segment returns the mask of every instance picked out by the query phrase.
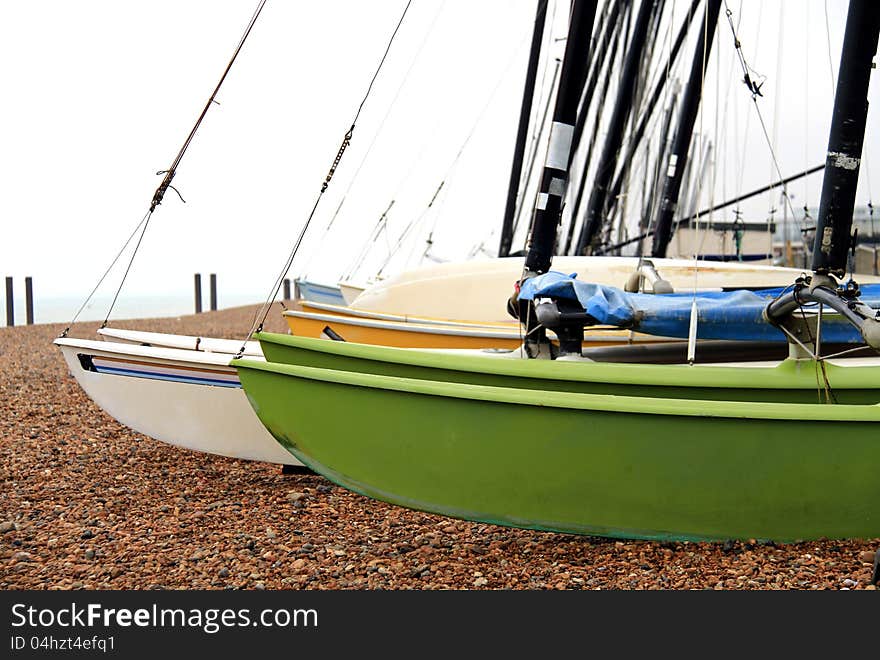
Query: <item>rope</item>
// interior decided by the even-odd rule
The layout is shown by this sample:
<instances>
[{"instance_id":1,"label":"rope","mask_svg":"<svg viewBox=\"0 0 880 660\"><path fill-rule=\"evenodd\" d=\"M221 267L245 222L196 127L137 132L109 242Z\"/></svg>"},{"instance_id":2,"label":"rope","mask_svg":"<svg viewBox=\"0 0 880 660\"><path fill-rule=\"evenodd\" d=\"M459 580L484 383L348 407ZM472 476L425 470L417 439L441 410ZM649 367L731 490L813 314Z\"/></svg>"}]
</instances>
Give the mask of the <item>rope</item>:
<instances>
[{"instance_id":1,"label":"rope","mask_svg":"<svg viewBox=\"0 0 880 660\"><path fill-rule=\"evenodd\" d=\"M653 229L655 219L654 210L660 192L656 184L658 176L656 172L652 182L650 198L648 202L648 221L645 225L642 237L637 248L638 261L637 270L641 269L644 264L644 242L647 230ZM669 105L671 81L671 69L673 65L671 60L672 46L672 26L673 20L671 16L666 31L666 48L665 77L666 81L663 92L663 102L662 106L672 113L672 109ZM663 141L667 137L661 136L658 146L658 173L660 155L663 151ZM644 291L645 279L639 278L639 289ZM660 122L660 117L663 113L657 112L656 121ZM640 223L639 231L643 231Z\"/></svg>"},{"instance_id":2,"label":"rope","mask_svg":"<svg viewBox=\"0 0 880 660\"><path fill-rule=\"evenodd\" d=\"M119 251L97 283L68 324L59 336L66 337L72 325L78 318L112 269L135 235L140 228L148 219L150 212L148 212L135 227Z\"/></svg>"},{"instance_id":3,"label":"rope","mask_svg":"<svg viewBox=\"0 0 880 660\"><path fill-rule=\"evenodd\" d=\"M267 0L260 0L238 44L221 77L177 155L168 170L161 171L165 176L162 182L155 192L150 209L151 213L159 203L161 203L181 161L203 120L216 97L231 68L249 35Z\"/></svg>"},{"instance_id":4,"label":"rope","mask_svg":"<svg viewBox=\"0 0 880 660\"><path fill-rule=\"evenodd\" d=\"M374 84L382 68L396 36L411 4L412 0L408 1L386 46L385 50L354 116L350 127L343 137L342 143L325 178L312 208L294 244L282 270L276 280L272 290L264 303L257 311L250 329L237 357L243 355L247 342L255 332L261 331L264 323L272 304L277 296L284 279L288 273L318 206L340 162L342 157L352 138L355 127L365 103L369 97Z\"/></svg>"},{"instance_id":5,"label":"rope","mask_svg":"<svg viewBox=\"0 0 880 660\"><path fill-rule=\"evenodd\" d=\"M398 237L394 247L388 246L386 257L373 277L373 280L379 279L393 258L400 253L404 243L414 230L420 226L445 186L448 191L456 167L465 152L468 145L482 123L486 114L497 96L503 82L505 82L518 58L519 53L528 41L528 33L519 42L507 61L503 70L497 77L496 83L481 107L460 147L441 177L441 179L428 204L417 217L410 219ZM394 199L398 197L405 184L416 170L416 165L424 155L424 147L407 169L407 173L394 190ZM363 251L367 251L376 238L368 238L357 264L349 269L347 277L352 277L360 268L366 256ZM422 260L426 257L431 247L432 239L440 213L438 211L429 230L425 249L422 255ZM409 263L417 246L414 241L405 263Z\"/></svg>"},{"instance_id":6,"label":"rope","mask_svg":"<svg viewBox=\"0 0 880 660\"><path fill-rule=\"evenodd\" d=\"M757 84L748 72L753 71L748 65L743 55L741 43L737 35L732 18L732 12L725 1L725 10L734 40L735 49L744 74L743 81L749 89L755 110L766 142L770 153L773 165L780 179L783 179L775 151L757 100L757 96L763 96L760 91L763 81ZM783 197L793 217L796 217L790 198L783 186ZM802 233L805 227L802 222Z\"/></svg>"},{"instance_id":7,"label":"rope","mask_svg":"<svg viewBox=\"0 0 880 660\"><path fill-rule=\"evenodd\" d=\"M141 226L143 225L142 231L101 327L105 327L114 308L140 246L152 215L157 206L161 203L168 188L174 190L185 204L185 201L179 191L170 184L181 161L209 109L213 103L225 79L243 46L263 8L267 0L260 0L240 40L221 77L177 155L168 169L156 173L165 175L153 195L148 211L138 224L95 287L62 333L62 337L66 336L70 328L93 296Z\"/></svg>"},{"instance_id":8,"label":"rope","mask_svg":"<svg viewBox=\"0 0 880 660\"><path fill-rule=\"evenodd\" d=\"M828 378L826 368L826 360L860 350L863 347L857 347L826 356L821 355L820 341L823 305L818 303L818 311L817 334L814 338L806 319L805 305L795 298L808 336L808 340L814 348L809 347L781 324L773 324L780 330L792 341L801 347L810 357L814 363L817 386L817 395L821 400L823 393L826 403L839 403ZM786 287L774 300L778 300L796 285L792 284Z\"/></svg>"},{"instance_id":9,"label":"rope","mask_svg":"<svg viewBox=\"0 0 880 660\"><path fill-rule=\"evenodd\" d=\"M153 214L152 209L147 215L146 220L143 225L143 228L133 251L130 259L113 299L101 327L102 328L106 327L110 316L132 265L135 257L148 227Z\"/></svg>"},{"instance_id":10,"label":"rope","mask_svg":"<svg viewBox=\"0 0 880 660\"><path fill-rule=\"evenodd\" d=\"M824 5L826 36L826 41L832 89L832 96L835 92L836 86L834 65L832 53L829 18L828 11L828 2L825 0Z\"/></svg>"},{"instance_id":11,"label":"rope","mask_svg":"<svg viewBox=\"0 0 880 660\"><path fill-rule=\"evenodd\" d=\"M383 130L390 115L395 106L398 99L419 59L424 48L430 40L439 17L446 4L445 0L437 10L428 29L401 82L389 106L348 184L335 211L328 222L315 248L311 252L308 260L304 266L302 272L307 274L314 259L320 252L323 244L341 211L354 185L359 179L359 175Z\"/></svg>"},{"instance_id":12,"label":"rope","mask_svg":"<svg viewBox=\"0 0 880 660\"><path fill-rule=\"evenodd\" d=\"M688 341L688 363L693 365L695 358L698 318L697 291L699 271L699 254L702 250L702 243L699 242L694 252L694 271L692 301L690 316L690 327ZM707 6L702 27L703 31L703 47L701 67L700 92L700 100L704 97L705 80L709 45L706 35L708 31L708 8ZM704 113L700 102L699 115L699 157L703 156L705 136L703 126ZM702 189L702 178L697 171L696 176L696 197L698 205ZM699 215L695 221L695 233L699 241L700 233ZM707 232L703 230L702 234L704 239ZM700 167L700 163L696 162L697 167Z\"/></svg>"}]
</instances>

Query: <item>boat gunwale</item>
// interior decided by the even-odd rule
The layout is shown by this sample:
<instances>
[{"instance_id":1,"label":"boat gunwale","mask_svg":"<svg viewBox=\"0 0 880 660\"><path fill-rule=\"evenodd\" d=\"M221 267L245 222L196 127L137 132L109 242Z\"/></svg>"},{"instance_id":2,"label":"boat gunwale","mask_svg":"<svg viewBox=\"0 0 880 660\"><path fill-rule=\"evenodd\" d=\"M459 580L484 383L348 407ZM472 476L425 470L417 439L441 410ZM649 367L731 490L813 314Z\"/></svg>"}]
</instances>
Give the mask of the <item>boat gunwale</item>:
<instances>
[{"instance_id":1,"label":"boat gunwale","mask_svg":"<svg viewBox=\"0 0 880 660\"><path fill-rule=\"evenodd\" d=\"M378 362L444 370L557 381L580 380L607 384L665 386L683 388L713 387L723 389L814 389L818 386L814 378L797 379L794 371L803 366L787 359L772 367L742 367L719 365L603 363L513 359L504 359L488 356L372 345L350 342L334 342L322 339L275 333L261 332L254 335L255 340L292 348ZM880 384L880 366L843 366L826 362L825 369L829 379L835 381L831 389L877 388ZM588 371L584 378L577 378L579 371Z\"/></svg>"},{"instance_id":2,"label":"boat gunwale","mask_svg":"<svg viewBox=\"0 0 880 660\"><path fill-rule=\"evenodd\" d=\"M335 305L324 303L302 300L299 305L303 308L300 313L317 314L329 314L345 318L352 318L413 324L486 329L516 330L518 325L513 321L507 323L499 322L472 322L461 320L433 318L414 315L393 314L363 310L349 306Z\"/></svg>"},{"instance_id":3,"label":"boat gunwale","mask_svg":"<svg viewBox=\"0 0 880 660\"><path fill-rule=\"evenodd\" d=\"M459 336L494 339L516 339L522 334L517 328L502 328L495 326L432 325L427 323L417 323L405 321L391 321L387 320L345 316L340 314L328 314L291 310L287 310L281 313L285 317L299 318L305 320L356 326L377 329L440 335Z\"/></svg>"},{"instance_id":4,"label":"boat gunwale","mask_svg":"<svg viewBox=\"0 0 880 660\"><path fill-rule=\"evenodd\" d=\"M235 355L229 354L186 349L155 346L145 346L137 344L121 342L99 341L67 337L57 338L52 343L62 348L67 347L80 350L99 356L103 354L107 357L113 357L124 356L134 358L141 358L159 362L218 367L231 367L230 361ZM256 363L260 360L258 356L248 355L247 357Z\"/></svg>"},{"instance_id":5,"label":"boat gunwale","mask_svg":"<svg viewBox=\"0 0 880 660\"><path fill-rule=\"evenodd\" d=\"M235 358L230 364L238 370L251 370L283 376L370 389L380 389L420 395L435 396L485 402L625 414L643 414L711 418L735 418L792 421L880 422L880 404L844 404L824 405L792 403L679 399L521 389L460 383L453 383L325 369Z\"/></svg>"}]
</instances>

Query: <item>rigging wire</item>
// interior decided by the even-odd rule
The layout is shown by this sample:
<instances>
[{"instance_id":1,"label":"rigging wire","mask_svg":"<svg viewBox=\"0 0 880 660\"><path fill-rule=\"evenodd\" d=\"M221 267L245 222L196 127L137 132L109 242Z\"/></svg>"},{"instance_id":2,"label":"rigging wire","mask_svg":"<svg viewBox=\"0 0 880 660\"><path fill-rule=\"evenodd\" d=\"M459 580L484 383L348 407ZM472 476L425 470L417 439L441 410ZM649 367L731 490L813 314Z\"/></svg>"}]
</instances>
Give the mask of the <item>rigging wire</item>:
<instances>
[{"instance_id":1,"label":"rigging wire","mask_svg":"<svg viewBox=\"0 0 880 660\"><path fill-rule=\"evenodd\" d=\"M760 91L761 84L756 83L748 72L753 71L748 65L744 57L741 44L732 20L733 12L728 8L727 1L724 1L726 13L733 37L736 53L743 70L743 81L749 89L754 108L770 153L773 165L780 179L783 178L776 154L767 129L757 98L762 95ZM793 217L795 217L790 197L783 186L783 197Z\"/></svg>"},{"instance_id":2,"label":"rigging wire","mask_svg":"<svg viewBox=\"0 0 880 660\"><path fill-rule=\"evenodd\" d=\"M334 224L354 185L359 179L359 175L364 165L368 159L392 112L398 99L418 61L426 45L430 40L439 17L446 5L446 0L444 0L439 6L419 46L390 103L386 112L381 121L351 178L345 190L335 211L328 222L314 249L310 251L309 258L303 268L303 274L307 273L315 257L319 252L325 240Z\"/></svg>"},{"instance_id":3,"label":"rigging wire","mask_svg":"<svg viewBox=\"0 0 880 660\"><path fill-rule=\"evenodd\" d=\"M778 147L779 112L781 105L782 59L785 32L784 11L784 2L779 2L779 19L776 76L773 103L772 146L775 151ZM776 197L774 191L768 191L768 211L766 225L767 237L771 266L774 261L773 236L773 227L777 210ZM769 177L772 181L773 173L773 168L771 164Z\"/></svg>"},{"instance_id":4,"label":"rigging wire","mask_svg":"<svg viewBox=\"0 0 880 660\"><path fill-rule=\"evenodd\" d=\"M444 188L448 191L451 178L458 164L475 134L482 123L487 112L496 98L501 87L508 77L518 59L520 53L528 41L529 34L524 34L508 60L503 70L497 78L496 83L489 94L472 124L469 131L453 159L442 175L440 183L434 190L431 199L420 215L409 221L399 236L393 249L389 250L386 258L373 278L378 278L401 248L406 238L421 222L433 206L439 195ZM426 248L422 255L422 259L426 257L431 246L432 238L440 213L434 215L434 220L430 229ZM400 190L415 170L415 163L408 169L408 173L396 188ZM361 265L350 270L349 276L353 275ZM414 252L414 246L409 253L408 262ZM416 160L421 160L422 152ZM446 195L441 199L445 201Z\"/></svg>"},{"instance_id":5,"label":"rigging wire","mask_svg":"<svg viewBox=\"0 0 880 660\"><path fill-rule=\"evenodd\" d=\"M148 219L151 213L147 212L137 224L121 248L90 293L60 335L60 337L66 337L71 327L76 321L80 315L113 268L137 232Z\"/></svg>"},{"instance_id":6,"label":"rigging wire","mask_svg":"<svg viewBox=\"0 0 880 660\"><path fill-rule=\"evenodd\" d=\"M239 358L243 354L247 343L255 332L260 331L272 305L292 264L322 197L326 191L344 154L352 138L359 117L390 51L391 47L411 5L412 0L408 0L392 34L364 95L359 105L349 128L343 137L342 142L330 168L321 186L311 211L294 243L289 255L281 272L274 283L273 288L263 305L257 310L254 320L238 354Z\"/></svg>"},{"instance_id":7,"label":"rigging wire","mask_svg":"<svg viewBox=\"0 0 880 660\"><path fill-rule=\"evenodd\" d=\"M732 108L734 128L734 135L738 134L738 104L731 102L731 95L735 78L733 74L736 63L734 58L730 58L726 79L727 83L724 98L724 113L721 124L724 128L721 134L721 142L718 146L718 153L727 153L728 151L733 153L734 162L730 165L727 158L723 159L721 181L722 191L721 195L722 199L729 199L730 195L727 191L728 184L733 175L728 175L728 166L738 172L738 164L739 154L736 148L728 149L729 135L728 129L729 125L728 114ZM737 27L739 29L742 17L742 0L740 0ZM729 216L726 209L724 215L725 221Z\"/></svg>"},{"instance_id":8,"label":"rigging wire","mask_svg":"<svg viewBox=\"0 0 880 660\"><path fill-rule=\"evenodd\" d=\"M168 170L160 171L165 177L154 195L150 209L151 213L157 205L161 203L180 163L210 107L215 103L215 99L232 66L239 54L265 5L267 0L260 0L227 66L191 131Z\"/></svg>"},{"instance_id":9,"label":"rigging wire","mask_svg":"<svg viewBox=\"0 0 880 660\"><path fill-rule=\"evenodd\" d=\"M699 264L699 253L702 248L702 244L698 243L694 252L694 272L693 289L687 354L688 364L693 364L695 359L696 343L698 335L697 325L699 316L697 301L698 276L700 271ZM702 27L703 33L703 48L700 75L700 99L704 97L705 80L710 44L705 36L708 32L708 6L707 6ZM705 137L703 127L704 115L702 102L699 109L699 147L698 152L701 157L703 153ZM698 171L696 177L696 199L699 201L703 178ZM700 232L699 215L694 222L696 237L699 241ZM708 232L704 228L703 237Z\"/></svg>"},{"instance_id":10,"label":"rigging wire","mask_svg":"<svg viewBox=\"0 0 880 660\"><path fill-rule=\"evenodd\" d=\"M825 18L826 38L827 49L832 90L832 98L836 88L834 64L833 60L831 43L830 28L830 24L828 10L828 2L825 0L824 5Z\"/></svg>"},{"instance_id":11,"label":"rigging wire","mask_svg":"<svg viewBox=\"0 0 880 660\"><path fill-rule=\"evenodd\" d=\"M660 134L658 142L658 168L652 186L648 209L648 223L640 223L639 229L645 236L640 240L637 248L638 260L637 267L640 271L644 264L644 242L647 230L653 229L655 218L654 210L657 203L659 194L657 183L659 168L663 166L659 162L664 149L664 141L667 137ZM666 65L665 76L666 82L664 86L662 106L672 113L672 108L668 108L670 96L672 60L672 28L674 12L674 2L673 9L667 28L666 41ZM639 285L642 289L646 283L644 279L639 279ZM656 114L656 121L660 121L661 112Z\"/></svg>"},{"instance_id":12,"label":"rigging wire","mask_svg":"<svg viewBox=\"0 0 880 660\"><path fill-rule=\"evenodd\" d=\"M721 84L721 64L720 45L715 59L716 63L715 72L716 79L715 92L715 106L713 134L715 146L715 157L711 164L710 200L708 226L712 227L714 222L716 186L717 182L717 164L719 149L719 120L720 116L719 107Z\"/></svg>"},{"instance_id":13,"label":"rigging wire","mask_svg":"<svg viewBox=\"0 0 880 660\"><path fill-rule=\"evenodd\" d=\"M541 49L544 54L544 65L540 84L536 98L539 102L543 97L548 76L551 62L556 61L556 69L548 88L548 96L552 98L556 87L555 82L558 72L559 60L551 54L549 46L553 38L553 28L559 3L554 1L552 5L550 20L545 29L545 39ZM530 163L534 162L543 129L544 120L539 120L541 102L533 104L532 114L530 122L533 127L531 139L525 161ZM522 192L519 197L525 198L525 189L528 184L531 168L521 174L519 188ZM516 218L520 216L523 199L517 199ZM548 97L547 104L551 102Z\"/></svg>"},{"instance_id":14,"label":"rigging wire","mask_svg":"<svg viewBox=\"0 0 880 660\"><path fill-rule=\"evenodd\" d=\"M753 95L753 100L757 96L763 96L761 89L767 77L757 73L747 64L741 44L736 33L734 33L735 50L736 58L743 71L742 81ZM741 154L739 161L739 170L737 178L737 190L741 191L744 186L744 177L748 160L748 147L751 134L750 128L751 120L751 114L746 113ZM757 53L762 24L763 5L759 5L757 17L757 30L755 36L755 57ZM740 218L742 211L738 205L733 211L736 216Z\"/></svg>"},{"instance_id":15,"label":"rigging wire","mask_svg":"<svg viewBox=\"0 0 880 660\"><path fill-rule=\"evenodd\" d=\"M809 110L810 106L809 99L809 92L810 70L809 62L811 50L809 37L803 41L805 47L804 62L804 72L805 76L804 87L804 100L803 104L805 113L804 136L804 160L805 164L809 162L809 143L810 131ZM803 213L801 221L801 237L803 245L803 254L804 266L806 263L808 242L806 234L802 229L807 225L807 221L810 217L808 203L810 198L809 181L805 176L804 180ZM810 3L806 3L804 31L807 35L810 25Z\"/></svg>"},{"instance_id":16,"label":"rigging wire","mask_svg":"<svg viewBox=\"0 0 880 660\"><path fill-rule=\"evenodd\" d=\"M127 277L139 248L146 232L153 215L152 210L146 214L146 220L143 225L140 235L132 253L131 257L109 308L100 328L106 328L110 315L116 303L124 283Z\"/></svg>"},{"instance_id":17,"label":"rigging wire","mask_svg":"<svg viewBox=\"0 0 880 660\"><path fill-rule=\"evenodd\" d=\"M268 0L260 0L247 25L224 71L191 130L168 170L162 170L156 173L165 175L154 193L148 211L135 228L94 288L60 336L65 337L69 331L70 326L74 323L114 266L123 252L139 229L143 227L128 264L101 327L106 326L135 258L156 207L162 202L169 187L176 192L182 201L186 202L180 193L171 183L181 162L209 109L213 105L221 87Z\"/></svg>"}]
</instances>

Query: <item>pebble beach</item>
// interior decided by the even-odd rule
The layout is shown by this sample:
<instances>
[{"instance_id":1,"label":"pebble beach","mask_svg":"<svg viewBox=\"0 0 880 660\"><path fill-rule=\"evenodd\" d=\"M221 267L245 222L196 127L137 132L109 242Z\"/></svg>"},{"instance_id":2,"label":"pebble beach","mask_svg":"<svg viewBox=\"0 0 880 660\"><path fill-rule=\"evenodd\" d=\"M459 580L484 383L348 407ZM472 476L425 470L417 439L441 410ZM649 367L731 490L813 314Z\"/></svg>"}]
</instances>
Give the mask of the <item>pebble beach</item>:
<instances>
[{"instance_id":1,"label":"pebble beach","mask_svg":"<svg viewBox=\"0 0 880 660\"><path fill-rule=\"evenodd\" d=\"M466 522L403 509L355 495L311 473L283 474L279 466L235 460L179 449L133 432L96 407L70 375L59 350L51 344L65 324L48 324L0 329L0 589L384 589L877 589L871 582L872 564L880 540L818 541L782 545L751 542L701 543L628 541L537 532ZM242 307L176 318L113 322L114 327L240 339L253 318L255 307ZM79 323L69 335L93 339L99 323ZM272 313L266 329L284 331L280 315Z\"/></svg>"}]
</instances>

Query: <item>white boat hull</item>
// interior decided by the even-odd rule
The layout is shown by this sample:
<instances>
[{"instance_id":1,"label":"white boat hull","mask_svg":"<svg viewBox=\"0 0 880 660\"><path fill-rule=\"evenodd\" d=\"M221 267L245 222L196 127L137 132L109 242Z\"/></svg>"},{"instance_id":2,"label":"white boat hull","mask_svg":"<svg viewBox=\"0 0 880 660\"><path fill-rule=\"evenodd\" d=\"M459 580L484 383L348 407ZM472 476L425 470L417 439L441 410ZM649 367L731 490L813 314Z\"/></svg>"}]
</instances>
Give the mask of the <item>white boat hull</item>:
<instances>
[{"instance_id":1,"label":"white boat hull","mask_svg":"<svg viewBox=\"0 0 880 660\"><path fill-rule=\"evenodd\" d=\"M279 445L263 426L251 407L233 369L228 367L229 355L100 341L61 338L54 341L61 349L71 373L90 398L106 412L123 424L138 432L177 447L234 458L280 464L299 465L295 458Z\"/></svg>"}]
</instances>

